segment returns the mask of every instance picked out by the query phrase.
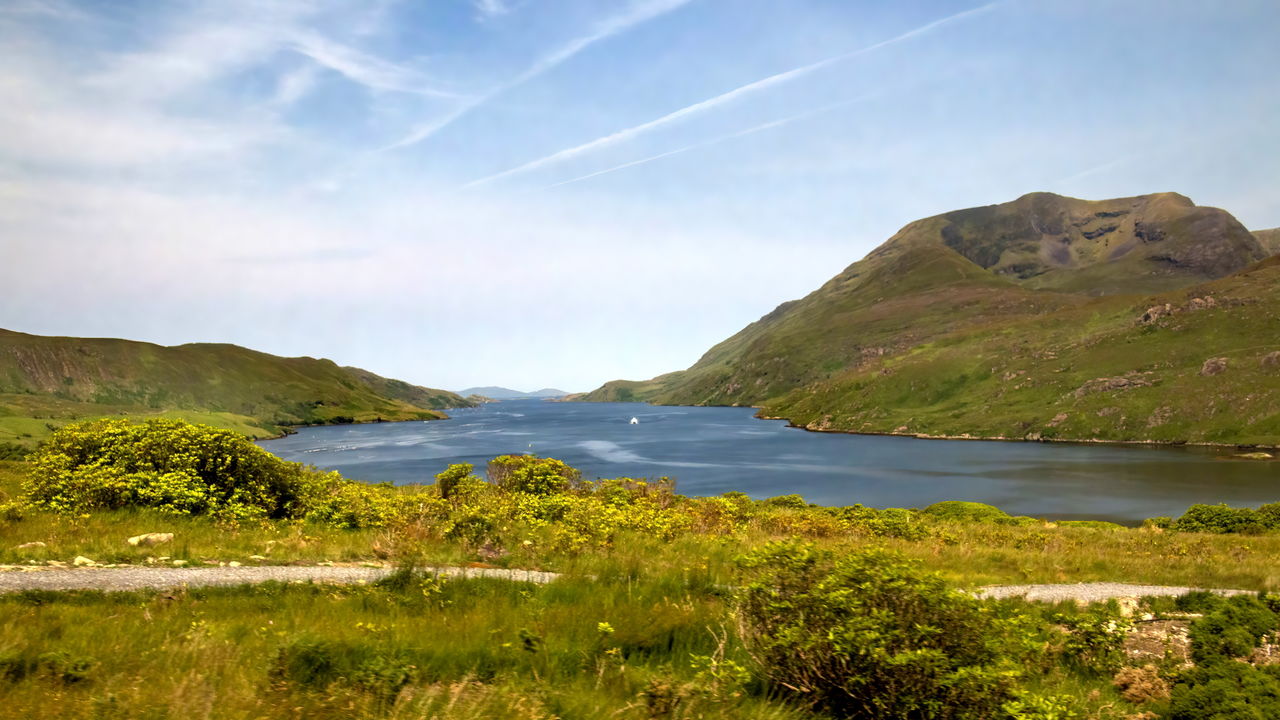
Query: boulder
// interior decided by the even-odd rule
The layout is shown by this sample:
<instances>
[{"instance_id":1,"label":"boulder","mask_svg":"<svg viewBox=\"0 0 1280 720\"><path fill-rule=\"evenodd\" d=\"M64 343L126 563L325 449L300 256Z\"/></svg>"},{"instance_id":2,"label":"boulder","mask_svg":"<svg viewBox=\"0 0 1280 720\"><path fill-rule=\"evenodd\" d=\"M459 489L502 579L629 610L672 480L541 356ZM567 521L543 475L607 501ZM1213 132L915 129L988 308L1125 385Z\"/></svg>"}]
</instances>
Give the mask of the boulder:
<instances>
[{"instance_id":1,"label":"boulder","mask_svg":"<svg viewBox=\"0 0 1280 720\"><path fill-rule=\"evenodd\" d=\"M96 565L96 562L84 556L76 556L71 564L76 567L88 567Z\"/></svg>"},{"instance_id":2,"label":"boulder","mask_svg":"<svg viewBox=\"0 0 1280 720\"><path fill-rule=\"evenodd\" d=\"M1228 369L1229 359L1225 357L1219 357L1215 358L1211 358L1205 361L1200 372L1201 376L1214 376L1223 373Z\"/></svg>"},{"instance_id":3,"label":"boulder","mask_svg":"<svg viewBox=\"0 0 1280 720\"><path fill-rule=\"evenodd\" d=\"M151 532L128 538L128 544L137 547L151 547L173 541L174 533L159 533Z\"/></svg>"},{"instance_id":4,"label":"boulder","mask_svg":"<svg viewBox=\"0 0 1280 720\"><path fill-rule=\"evenodd\" d=\"M25 543L15 546L14 550L21 550L38 549L47 547L46 543L39 541L34 541Z\"/></svg>"},{"instance_id":5,"label":"boulder","mask_svg":"<svg viewBox=\"0 0 1280 720\"><path fill-rule=\"evenodd\" d=\"M1280 368L1280 351L1275 351L1264 356L1261 362L1262 367L1267 368Z\"/></svg>"}]
</instances>

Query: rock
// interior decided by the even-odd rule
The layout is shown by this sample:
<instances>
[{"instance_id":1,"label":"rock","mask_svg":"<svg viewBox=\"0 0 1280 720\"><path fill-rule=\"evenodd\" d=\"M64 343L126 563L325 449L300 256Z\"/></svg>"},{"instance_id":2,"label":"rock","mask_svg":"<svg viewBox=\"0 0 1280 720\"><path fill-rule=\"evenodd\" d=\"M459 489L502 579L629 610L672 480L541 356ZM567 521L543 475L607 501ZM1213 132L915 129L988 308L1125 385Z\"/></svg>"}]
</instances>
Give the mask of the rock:
<instances>
[{"instance_id":1,"label":"rock","mask_svg":"<svg viewBox=\"0 0 1280 720\"><path fill-rule=\"evenodd\" d=\"M151 532L128 538L128 544L137 547L152 547L161 544L167 543L172 541L174 537L174 533L161 533Z\"/></svg>"},{"instance_id":2,"label":"rock","mask_svg":"<svg viewBox=\"0 0 1280 720\"><path fill-rule=\"evenodd\" d=\"M1262 367L1267 368L1280 368L1280 351L1275 351L1264 356L1261 362Z\"/></svg>"},{"instance_id":3,"label":"rock","mask_svg":"<svg viewBox=\"0 0 1280 720\"><path fill-rule=\"evenodd\" d=\"M1153 384L1149 378L1139 375L1132 375L1120 377L1108 377L1096 378L1087 382L1073 392L1077 398L1099 392L1107 392L1133 389L1139 387L1147 387Z\"/></svg>"},{"instance_id":4,"label":"rock","mask_svg":"<svg viewBox=\"0 0 1280 720\"><path fill-rule=\"evenodd\" d=\"M229 567L241 567L241 563L237 561L231 561L227 563L228 568Z\"/></svg>"},{"instance_id":5,"label":"rock","mask_svg":"<svg viewBox=\"0 0 1280 720\"><path fill-rule=\"evenodd\" d=\"M1218 357L1216 358L1211 358L1205 361L1200 372L1200 376L1213 376L1218 375L1224 372L1228 369L1229 359L1225 357Z\"/></svg>"},{"instance_id":6,"label":"rock","mask_svg":"<svg viewBox=\"0 0 1280 720\"><path fill-rule=\"evenodd\" d=\"M1270 453L1258 451L1260 452L1250 452L1237 455L1239 458L1255 460L1269 460L1274 458Z\"/></svg>"},{"instance_id":7,"label":"rock","mask_svg":"<svg viewBox=\"0 0 1280 720\"><path fill-rule=\"evenodd\" d=\"M96 565L95 561L83 556L76 556L72 562L73 566L78 567L87 567Z\"/></svg>"},{"instance_id":8,"label":"rock","mask_svg":"<svg viewBox=\"0 0 1280 720\"><path fill-rule=\"evenodd\" d=\"M47 547L46 543L39 541L34 541L21 544L14 547L15 550L24 550L44 548Z\"/></svg>"},{"instance_id":9,"label":"rock","mask_svg":"<svg viewBox=\"0 0 1280 720\"><path fill-rule=\"evenodd\" d=\"M255 561L263 561L267 559L265 556L259 555L251 555L248 559Z\"/></svg>"},{"instance_id":10,"label":"rock","mask_svg":"<svg viewBox=\"0 0 1280 720\"><path fill-rule=\"evenodd\" d=\"M173 560L171 564L175 567L184 567L189 564L187 560Z\"/></svg>"},{"instance_id":11,"label":"rock","mask_svg":"<svg viewBox=\"0 0 1280 720\"><path fill-rule=\"evenodd\" d=\"M1167 304L1153 306L1147 309L1144 314L1139 320L1139 323L1150 323L1164 316L1171 315L1174 311L1171 304Z\"/></svg>"},{"instance_id":12,"label":"rock","mask_svg":"<svg viewBox=\"0 0 1280 720\"><path fill-rule=\"evenodd\" d=\"M1056 427L1066 420L1068 419L1069 415L1066 413L1059 413L1049 422L1047 423L1046 427Z\"/></svg>"}]
</instances>

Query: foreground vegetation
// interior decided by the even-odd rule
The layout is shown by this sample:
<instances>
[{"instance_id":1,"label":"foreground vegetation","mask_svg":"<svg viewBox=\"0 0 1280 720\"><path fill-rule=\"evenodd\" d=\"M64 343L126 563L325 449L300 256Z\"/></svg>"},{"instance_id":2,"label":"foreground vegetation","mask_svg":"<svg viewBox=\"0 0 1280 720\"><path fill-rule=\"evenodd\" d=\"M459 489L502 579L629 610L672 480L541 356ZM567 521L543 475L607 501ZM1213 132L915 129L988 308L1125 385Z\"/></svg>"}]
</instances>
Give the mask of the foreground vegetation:
<instances>
[{"instance_id":1,"label":"foreground vegetation","mask_svg":"<svg viewBox=\"0 0 1280 720\"><path fill-rule=\"evenodd\" d=\"M669 482L623 479L589 482L560 461L523 456L497 457L483 479L465 464L444 469L433 484L407 488L362 485L277 459L228 432L167 422L134 425L109 420L62 429L27 463L0 463L0 560L25 564L69 563L76 555L104 564L376 562L403 570L375 586L278 585L149 593L29 592L0 597L0 715L19 717L823 718L828 717L1011 718L1249 718L1280 681L1270 670L1231 661L1269 647L1280 607L1272 598L1199 599L1197 608L1152 603L1139 610L1160 617L1190 610L1205 614L1192 628L1194 669L1173 654L1133 668L1120 648L1131 621L1115 607L1035 606L1018 601L979 601L957 589L992 583L1108 580L1263 590L1280 589L1275 507L1254 511L1206 507L1135 530L1104 523L1048 523L973 503L943 503L920 510L816 507L793 495L757 501L735 493L709 499L679 497ZM411 570L437 564L472 564L557 570L562 579L543 586L494 580L447 580ZM124 542L145 532L173 532L173 540L151 547Z\"/></svg>"}]
</instances>

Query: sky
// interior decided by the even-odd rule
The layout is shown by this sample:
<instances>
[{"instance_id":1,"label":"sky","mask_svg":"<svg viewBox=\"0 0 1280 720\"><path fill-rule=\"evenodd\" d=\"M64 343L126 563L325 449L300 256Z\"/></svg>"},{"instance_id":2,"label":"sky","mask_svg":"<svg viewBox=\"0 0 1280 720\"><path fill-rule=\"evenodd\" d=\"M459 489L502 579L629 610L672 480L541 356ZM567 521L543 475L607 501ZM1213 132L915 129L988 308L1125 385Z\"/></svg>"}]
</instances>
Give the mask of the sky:
<instances>
[{"instance_id":1,"label":"sky","mask_svg":"<svg viewBox=\"0 0 1280 720\"><path fill-rule=\"evenodd\" d=\"M1273 0L1004 0L993 2L825 0L202 0L140 1L0 0L0 327L42 335L117 337L160 343L229 342L280 355L323 357L431 387L458 389L480 385L584 391L615 378L641 379L690 366L704 351L785 301L804 296L914 219L1045 190L1093 200L1171 190L1231 212L1252 230L1280 225L1280 6Z\"/></svg>"}]
</instances>

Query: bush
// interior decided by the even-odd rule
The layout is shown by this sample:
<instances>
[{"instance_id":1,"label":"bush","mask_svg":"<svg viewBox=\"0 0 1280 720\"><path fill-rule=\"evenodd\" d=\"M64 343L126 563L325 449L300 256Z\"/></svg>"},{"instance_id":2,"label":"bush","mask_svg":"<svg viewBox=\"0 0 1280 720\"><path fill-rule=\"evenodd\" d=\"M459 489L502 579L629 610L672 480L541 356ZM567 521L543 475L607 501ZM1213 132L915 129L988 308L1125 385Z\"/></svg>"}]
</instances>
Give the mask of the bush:
<instances>
[{"instance_id":1,"label":"bush","mask_svg":"<svg viewBox=\"0 0 1280 720\"><path fill-rule=\"evenodd\" d=\"M25 486L28 501L35 507L66 513L139 507L186 515L212 515L225 519L305 519L348 528L383 527L401 522L425 511L423 504L431 498L395 492L391 487L347 481L335 472L323 472L277 458L235 432L173 420L151 420L141 423L107 419L65 426L57 431L31 458L32 467Z\"/></svg>"},{"instance_id":2,"label":"bush","mask_svg":"<svg viewBox=\"0 0 1280 720\"><path fill-rule=\"evenodd\" d=\"M1280 665L1272 665L1259 668L1245 663L1225 662L1192 670L1172 689L1169 720L1269 720L1280 716Z\"/></svg>"},{"instance_id":3,"label":"bush","mask_svg":"<svg viewBox=\"0 0 1280 720\"><path fill-rule=\"evenodd\" d=\"M810 546L782 543L772 544L742 559L742 566L753 576L740 595L740 617L742 638L762 677L772 688L842 717L978 719L998 716L1001 706L1013 700L1012 685L1019 673L1004 652L1000 629L978 600L947 587L938 576L921 572L915 564L881 550L862 551L833 563L829 554L816 552Z\"/></svg>"},{"instance_id":4,"label":"bush","mask_svg":"<svg viewBox=\"0 0 1280 720\"><path fill-rule=\"evenodd\" d=\"M1105 609L1094 609L1071 615L1056 615L1055 620L1066 629L1067 633L1062 649L1064 660L1078 671L1095 674L1110 675L1118 671L1125 659L1123 648L1131 623L1115 612Z\"/></svg>"},{"instance_id":5,"label":"bush","mask_svg":"<svg viewBox=\"0 0 1280 720\"><path fill-rule=\"evenodd\" d=\"M924 508L923 513L939 520L955 522L989 522L1006 520L1010 517L1006 512L995 507L984 503L961 501L942 501Z\"/></svg>"},{"instance_id":6,"label":"bush","mask_svg":"<svg viewBox=\"0 0 1280 720\"><path fill-rule=\"evenodd\" d=\"M1280 627L1280 619L1271 608L1256 596L1238 595L1224 600L1216 609L1194 622L1189 631L1192 661L1202 666L1249 656L1265 636Z\"/></svg>"},{"instance_id":7,"label":"bush","mask_svg":"<svg viewBox=\"0 0 1280 720\"><path fill-rule=\"evenodd\" d=\"M278 651L270 673L274 681L301 689L323 690L337 684L368 692L383 700L391 700L414 678L417 668L404 653L375 647L365 643L322 640L303 638L281 647Z\"/></svg>"},{"instance_id":8,"label":"bush","mask_svg":"<svg viewBox=\"0 0 1280 720\"><path fill-rule=\"evenodd\" d=\"M479 481L472 473L474 468L470 463L450 464L447 469L436 475L437 486L440 496L447 499L456 495L461 487L465 487L470 480Z\"/></svg>"},{"instance_id":9,"label":"bush","mask_svg":"<svg viewBox=\"0 0 1280 720\"><path fill-rule=\"evenodd\" d=\"M491 482L506 490L537 495L548 495L566 492L580 481L580 472L560 460L523 455L504 455L493 459L488 466L488 475Z\"/></svg>"},{"instance_id":10,"label":"bush","mask_svg":"<svg viewBox=\"0 0 1280 720\"><path fill-rule=\"evenodd\" d=\"M1253 534L1280 528L1276 522L1280 517L1280 509L1273 504L1257 510L1249 508L1232 508L1225 504L1210 505L1197 504L1189 507L1187 511L1173 523L1172 529L1183 532L1226 533Z\"/></svg>"},{"instance_id":11,"label":"bush","mask_svg":"<svg viewBox=\"0 0 1280 720\"><path fill-rule=\"evenodd\" d=\"M22 445L9 442L0 442L0 460L7 460L20 461L25 459L30 452L30 449Z\"/></svg>"}]
</instances>

